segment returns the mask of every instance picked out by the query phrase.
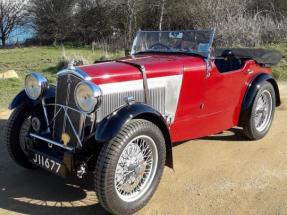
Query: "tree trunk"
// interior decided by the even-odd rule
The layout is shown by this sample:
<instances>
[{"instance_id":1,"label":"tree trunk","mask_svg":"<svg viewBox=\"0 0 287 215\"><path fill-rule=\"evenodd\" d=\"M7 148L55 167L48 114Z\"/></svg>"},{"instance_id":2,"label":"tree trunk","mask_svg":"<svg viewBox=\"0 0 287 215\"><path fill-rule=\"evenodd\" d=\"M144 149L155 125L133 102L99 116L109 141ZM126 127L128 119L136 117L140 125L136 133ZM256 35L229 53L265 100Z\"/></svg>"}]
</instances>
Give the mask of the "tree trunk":
<instances>
[{"instance_id":1,"label":"tree trunk","mask_svg":"<svg viewBox=\"0 0 287 215\"><path fill-rule=\"evenodd\" d=\"M164 14L165 6L165 0L161 0L160 5L161 8L159 9L161 9L160 14L159 27L159 31L163 30L162 29L163 18Z\"/></svg>"},{"instance_id":2,"label":"tree trunk","mask_svg":"<svg viewBox=\"0 0 287 215\"><path fill-rule=\"evenodd\" d=\"M133 15L134 10L133 6L134 6L132 1L134 0L128 0L128 9L129 13L128 26L128 43L127 45L128 47L131 42L132 32L133 21L134 13Z\"/></svg>"},{"instance_id":3,"label":"tree trunk","mask_svg":"<svg viewBox=\"0 0 287 215\"><path fill-rule=\"evenodd\" d=\"M129 16L129 22L128 26L129 24L128 29L128 43L130 43L131 42L132 34L133 18L133 13L131 12Z\"/></svg>"},{"instance_id":4,"label":"tree trunk","mask_svg":"<svg viewBox=\"0 0 287 215\"><path fill-rule=\"evenodd\" d=\"M3 47L7 46L6 45L6 41L5 37L3 37L1 38L2 46Z\"/></svg>"},{"instance_id":5,"label":"tree trunk","mask_svg":"<svg viewBox=\"0 0 287 215\"><path fill-rule=\"evenodd\" d=\"M55 46L56 47L58 43L57 41L57 37L55 37L53 42L53 46Z\"/></svg>"}]
</instances>

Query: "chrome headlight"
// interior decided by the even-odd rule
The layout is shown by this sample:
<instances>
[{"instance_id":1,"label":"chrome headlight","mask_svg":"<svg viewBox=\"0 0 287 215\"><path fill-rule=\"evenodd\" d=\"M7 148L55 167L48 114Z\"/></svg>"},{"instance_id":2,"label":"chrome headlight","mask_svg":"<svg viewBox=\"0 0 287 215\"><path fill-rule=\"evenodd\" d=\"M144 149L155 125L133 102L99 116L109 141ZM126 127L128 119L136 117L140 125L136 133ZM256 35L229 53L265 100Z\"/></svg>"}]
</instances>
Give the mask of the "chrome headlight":
<instances>
[{"instance_id":1,"label":"chrome headlight","mask_svg":"<svg viewBox=\"0 0 287 215\"><path fill-rule=\"evenodd\" d=\"M96 85L88 81L83 81L78 84L77 85L75 89L75 93L74 95L76 103L79 109L87 113L90 113L94 111L100 105L102 96L102 92L100 88Z\"/></svg>"},{"instance_id":2,"label":"chrome headlight","mask_svg":"<svg viewBox=\"0 0 287 215\"><path fill-rule=\"evenodd\" d=\"M27 75L25 79L25 91L28 97L33 100L36 100L45 94L48 88L48 82L46 78L40 74L38 73L32 73L28 75Z\"/></svg>"}]
</instances>

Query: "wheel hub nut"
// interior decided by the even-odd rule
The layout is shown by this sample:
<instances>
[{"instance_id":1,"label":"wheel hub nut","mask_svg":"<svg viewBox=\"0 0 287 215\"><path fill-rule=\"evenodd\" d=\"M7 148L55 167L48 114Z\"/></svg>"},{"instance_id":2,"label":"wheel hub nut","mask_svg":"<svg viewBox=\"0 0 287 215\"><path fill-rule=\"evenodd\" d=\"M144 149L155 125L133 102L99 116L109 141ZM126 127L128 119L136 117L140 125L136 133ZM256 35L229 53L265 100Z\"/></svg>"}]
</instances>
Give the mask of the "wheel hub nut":
<instances>
[{"instance_id":1,"label":"wheel hub nut","mask_svg":"<svg viewBox=\"0 0 287 215\"><path fill-rule=\"evenodd\" d=\"M32 126L33 129L37 132L39 132L41 127L41 123L39 119L40 118L34 117L33 117L31 122Z\"/></svg>"}]
</instances>

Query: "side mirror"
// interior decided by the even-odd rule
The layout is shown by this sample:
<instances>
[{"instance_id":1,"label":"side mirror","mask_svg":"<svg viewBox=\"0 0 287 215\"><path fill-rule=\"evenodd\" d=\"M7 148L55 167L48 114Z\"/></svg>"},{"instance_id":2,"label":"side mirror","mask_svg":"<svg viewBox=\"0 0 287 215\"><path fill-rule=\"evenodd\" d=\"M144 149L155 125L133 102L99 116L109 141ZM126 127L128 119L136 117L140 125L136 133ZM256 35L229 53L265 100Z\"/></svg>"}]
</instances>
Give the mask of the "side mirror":
<instances>
[{"instance_id":1,"label":"side mirror","mask_svg":"<svg viewBox=\"0 0 287 215\"><path fill-rule=\"evenodd\" d=\"M125 49L125 55L126 57L130 56L130 50L129 49Z\"/></svg>"}]
</instances>

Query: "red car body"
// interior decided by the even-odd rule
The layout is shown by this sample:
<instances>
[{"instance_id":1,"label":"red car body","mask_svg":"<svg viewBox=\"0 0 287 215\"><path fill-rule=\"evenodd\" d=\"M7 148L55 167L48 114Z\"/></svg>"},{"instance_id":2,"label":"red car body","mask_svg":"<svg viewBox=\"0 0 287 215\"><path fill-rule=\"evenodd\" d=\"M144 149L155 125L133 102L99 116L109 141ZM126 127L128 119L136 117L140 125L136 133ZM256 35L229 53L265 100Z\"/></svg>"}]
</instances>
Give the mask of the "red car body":
<instances>
[{"instance_id":1,"label":"red car body","mask_svg":"<svg viewBox=\"0 0 287 215\"><path fill-rule=\"evenodd\" d=\"M206 63L203 58L193 56L178 54L145 54L123 59L124 61L136 63L142 65L146 68L147 79L181 74L183 75L181 88L174 121L170 127L171 138L173 143L204 136L214 134L238 125L243 99L249 84L260 73L271 74L273 69L261 67L253 60L249 60L245 61L244 66L240 69L224 73L219 72L214 62L211 61L210 77L206 78ZM114 61L110 62L106 62L90 65L80 67L81 70L88 74L93 82L98 85L112 83L124 82L134 80L141 80L142 76L138 69L133 66Z\"/></svg>"},{"instance_id":2,"label":"red car body","mask_svg":"<svg viewBox=\"0 0 287 215\"><path fill-rule=\"evenodd\" d=\"M94 172L95 188L99 201L106 210L114 214L132 214L144 206L152 196L159 182L165 166L173 168L172 144L217 133L236 126L242 127L244 135L251 140L258 140L267 134L274 118L275 107L280 105L280 97L277 84L272 74L271 66L279 62L282 56L279 52L260 49L211 49L215 30L193 30L180 32L163 31L159 32L139 31L132 46L131 57L76 67L73 62L65 69L57 73L57 86L49 84L47 79L39 73L32 73L26 76L24 89L12 101L9 109L15 109L8 122L6 133L6 144L11 157L20 165L26 168L35 168L35 165L61 176L75 175L80 179L89 172Z\"/></svg>"}]
</instances>

